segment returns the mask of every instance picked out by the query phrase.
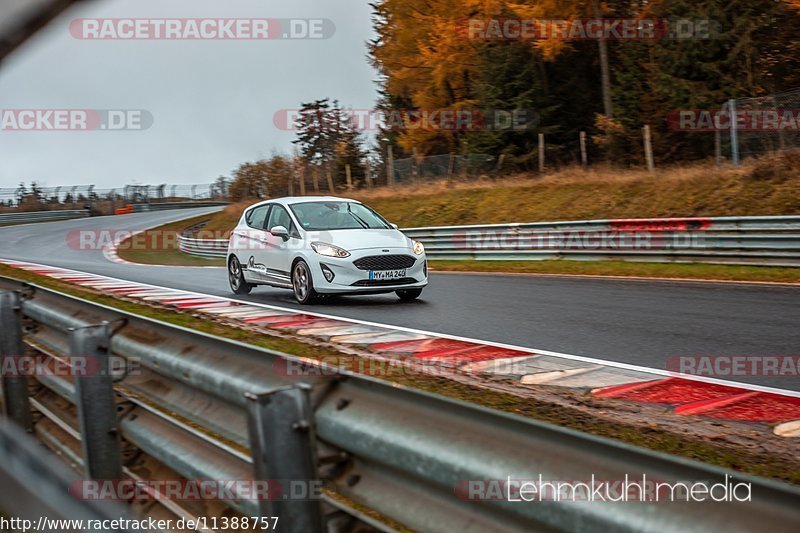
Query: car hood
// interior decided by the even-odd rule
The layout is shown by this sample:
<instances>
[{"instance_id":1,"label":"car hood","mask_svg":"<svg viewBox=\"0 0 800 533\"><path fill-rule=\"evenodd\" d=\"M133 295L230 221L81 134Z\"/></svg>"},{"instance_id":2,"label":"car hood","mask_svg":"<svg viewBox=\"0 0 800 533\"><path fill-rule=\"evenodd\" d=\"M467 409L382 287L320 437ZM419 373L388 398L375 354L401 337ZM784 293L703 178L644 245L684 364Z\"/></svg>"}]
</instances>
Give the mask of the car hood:
<instances>
[{"instance_id":1,"label":"car hood","mask_svg":"<svg viewBox=\"0 0 800 533\"><path fill-rule=\"evenodd\" d=\"M309 236L315 242L323 242L337 246L350 251L373 248L410 248L413 242L398 230L366 230L354 229L352 230L336 230L316 232L310 232Z\"/></svg>"}]
</instances>

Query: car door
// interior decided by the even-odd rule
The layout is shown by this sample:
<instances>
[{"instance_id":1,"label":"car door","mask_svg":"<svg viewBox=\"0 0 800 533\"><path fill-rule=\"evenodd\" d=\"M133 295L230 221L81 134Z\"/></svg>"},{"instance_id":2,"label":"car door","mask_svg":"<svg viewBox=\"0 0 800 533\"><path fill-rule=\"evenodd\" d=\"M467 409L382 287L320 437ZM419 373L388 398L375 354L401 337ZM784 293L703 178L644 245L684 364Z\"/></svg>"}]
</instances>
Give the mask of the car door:
<instances>
[{"instance_id":1,"label":"car door","mask_svg":"<svg viewBox=\"0 0 800 533\"><path fill-rule=\"evenodd\" d=\"M240 244L239 251L240 259L245 270L245 277L250 281L262 282L269 281L265 259L268 244L266 226L272 204L255 207L247 212L245 218L246 227L236 231Z\"/></svg>"},{"instance_id":2,"label":"car door","mask_svg":"<svg viewBox=\"0 0 800 533\"><path fill-rule=\"evenodd\" d=\"M271 210L265 227L267 233L266 240L267 244L264 260L269 274L277 283L290 285L290 267L292 246L297 244L299 235L298 231L287 210L284 206L275 204ZM290 238L286 240L279 236L272 235L269 231L277 226L284 226L289 232Z\"/></svg>"}]
</instances>

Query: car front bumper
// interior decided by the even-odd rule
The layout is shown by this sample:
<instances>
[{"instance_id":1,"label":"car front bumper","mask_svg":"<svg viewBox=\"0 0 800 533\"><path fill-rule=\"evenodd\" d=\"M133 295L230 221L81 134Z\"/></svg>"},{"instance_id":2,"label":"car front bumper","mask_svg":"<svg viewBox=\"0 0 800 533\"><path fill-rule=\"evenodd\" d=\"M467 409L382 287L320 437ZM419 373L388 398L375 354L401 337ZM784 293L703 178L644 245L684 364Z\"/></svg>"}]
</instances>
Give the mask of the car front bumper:
<instances>
[{"instance_id":1,"label":"car front bumper","mask_svg":"<svg viewBox=\"0 0 800 533\"><path fill-rule=\"evenodd\" d=\"M391 249L387 252L382 249L369 249L353 251L348 258L338 258L316 255L311 266L315 290L323 294L357 294L391 292L404 289L417 289L425 287L428 283L426 258L425 254L416 256L410 249ZM370 270L363 270L356 267L354 261L366 257L384 255L405 255L415 258L414 264L410 267L405 269L405 277L400 280L370 280ZM323 266L333 273L333 279L329 282L324 275Z\"/></svg>"}]
</instances>

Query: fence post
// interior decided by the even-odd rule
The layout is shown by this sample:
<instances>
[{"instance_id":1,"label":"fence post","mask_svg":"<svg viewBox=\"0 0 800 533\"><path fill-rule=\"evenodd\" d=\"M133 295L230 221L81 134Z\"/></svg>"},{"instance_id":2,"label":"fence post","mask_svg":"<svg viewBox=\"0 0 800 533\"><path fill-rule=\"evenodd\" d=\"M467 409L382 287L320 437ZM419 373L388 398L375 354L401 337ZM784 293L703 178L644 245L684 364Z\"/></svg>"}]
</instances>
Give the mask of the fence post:
<instances>
[{"instance_id":1,"label":"fence post","mask_svg":"<svg viewBox=\"0 0 800 533\"><path fill-rule=\"evenodd\" d=\"M586 135L585 131L580 131L579 136L580 145L581 161L582 166L585 167L588 165L588 159L586 145Z\"/></svg>"},{"instance_id":2,"label":"fence post","mask_svg":"<svg viewBox=\"0 0 800 533\"><path fill-rule=\"evenodd\" d=\"M394 186L394 165L393 148L391 144L387 146L387 184L390 188Z\"/></svg>"},{"instance_id":3,"label":"fence post","mask_svg":"<svg viewBox=\"0 0 800 533\"><path fill-rule=\"evenodd\" d=\"M246 394L249 434L255 480L269 482L268 498L259 500L260 516L279 517L284 533L321 532L325 529L320 497L321 484L318 479L315 445L316 438L310 399L310 386L302 384L297 386L283 388L261 394ZM273 489L281 489L279 494L274 494Z\"/></svg>"},{"instance_id":4,"label":"fence post","mask_svg":"<svg viewBox=\"0 0 800 533\"><path fill-rule=\"evenodd\" d=\"M94 479L120 479L122 475L117 412L112 379L109 369L109 347L110 335L108 323L73 329L69 333L70 353L71 358L86 358L85 368L89 369L84 375L76 374L74 380L85 472L88 477Z\"/></svg>"},{"instance_id":5,"label":"fence post","mask_svg":"<svg viewBox=\"0 0 800 533\"><path fill-rule=\"evenodd\" d=\"M16 292L3 290L0 294L0 362L2 368L6 368L5 360L23 355L22 329L20 311L20 295ZM2 375L2 383L3 403L6 416L27 431L31 433L33 426L28 393L28 377L9 375Z\"/></svg>"},{"instance_id":6,"label":"fence post","mask_svg":"<svg viewBox=\"0 0 800 533\"><path fill-rule=\"evenodd\" d=\"M455 158L455 154L451 152L450 151L448 162L447 179L450 180L452 179L454 174Z\"/></svg>"},{"instance_id":7,"label":"fence post","mask_svg":"<svg viewBox=\"0 0 800 533\"><path fill-rule=\"evenodd\" d=\"M419 171L418 164L417 148L413 146L412 151L412 183L416 183L418 179L418 175Z\"/></svg>"},{"instance_id":8,"label":"fence post","mask_svg":"<svg viewBox=\"0 0 800 533\"><path fill-rule=\"evenodd\" d=\"M326 169L326 176L328 188L331 193L335 193L335 185L334 185L332 173L329 164Z\"/></svg>"},{"instance_id":9,"label":"fence post","mask_svg":"<svg viewBox=\"0 0 800 533\"><path fill-rule=\"evenodd\" d=\"M544 174L545 168L545 149L544 134L539 132L538 137L538 144L539 166L539 172Z\"/></svg>"},{"instance_id":10,"label":"fence post","mask_svg":"<svg viewBox=\"0 0 800 533\"><path fill-rule=\"evenodd\" d=\"M721 135L719 129L715 129L714 143L715 159L715 164L720 167L722 158L721 153Z\"/></svg>"},{"instance_id":11,"label":"fence post","mask_svg":"<svg viewBox=\"0 0 800 533\"><path fill-rule=\"evenodd\" d=\"M736 113L736 101L733 99L729 99L728 103L730 127L731 149L731 160L734 166L739 166L740 156L739 152Z\"/></svg>"},{"instance_id":12,"label":"fence post","mask_svg":"<svg viewBox=\"0 0 800 533\"><path fill-rule=\"evenodd\" d=\"M649 172L654 172L654 163L652 150L651 135L650 126L646 124L643 128L644 146L645 156L647 168Z\"/></svg>"},{"instance_id":13,"label":"fence post","mask_svg":"<svg viewBox=\"0 0 800 533\"><path fill-rule=\"evenodd\" d=\"M345 167L346 175L346 180L348 192L353 190L353 186L351 170L351 166L347 163Z\"/></svg>"}]
</instances>

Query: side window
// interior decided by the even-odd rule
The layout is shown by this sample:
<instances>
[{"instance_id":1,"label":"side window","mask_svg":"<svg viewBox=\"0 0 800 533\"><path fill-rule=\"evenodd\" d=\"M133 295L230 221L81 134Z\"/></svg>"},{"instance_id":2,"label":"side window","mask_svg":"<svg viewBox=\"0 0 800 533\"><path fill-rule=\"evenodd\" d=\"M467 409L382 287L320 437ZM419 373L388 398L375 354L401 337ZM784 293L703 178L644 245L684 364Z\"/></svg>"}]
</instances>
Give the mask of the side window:
<instances>
[{"instance_id":1,"label":"side window","mask_svg":"<svg viewBox=\"0 0 800 533\"><path fill-rule=\"evenodd\" d=\"M276 205L272 210L269 216L269 219L266 227L267 231L276 226L285 226L292 236L296 236L297 232L296 228L291 219L290 216L284 207Z\"/></svg>"},{"instance_id":2,"label":"side window","mask_svg":"<svg viewBox=\"0 0 800 533\"><path fill-rule=\"evenodd\" d=\"M248 226L254 229L263 230L265 229L265 222L271 206L270 205L266 205L255 208L249 211L245 219Z\"/></svg>"}]
</instances>

